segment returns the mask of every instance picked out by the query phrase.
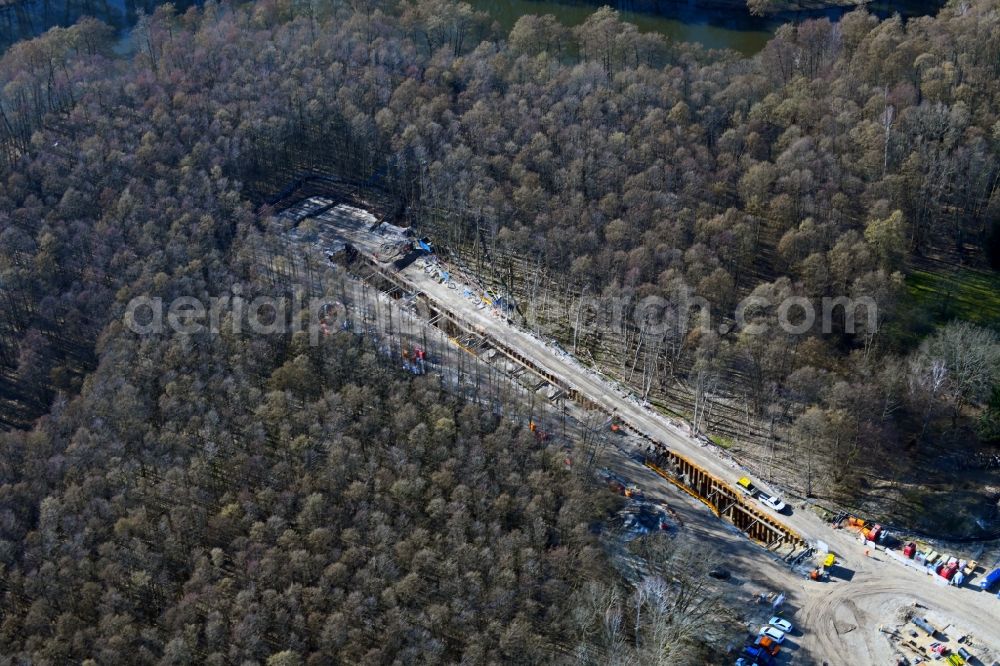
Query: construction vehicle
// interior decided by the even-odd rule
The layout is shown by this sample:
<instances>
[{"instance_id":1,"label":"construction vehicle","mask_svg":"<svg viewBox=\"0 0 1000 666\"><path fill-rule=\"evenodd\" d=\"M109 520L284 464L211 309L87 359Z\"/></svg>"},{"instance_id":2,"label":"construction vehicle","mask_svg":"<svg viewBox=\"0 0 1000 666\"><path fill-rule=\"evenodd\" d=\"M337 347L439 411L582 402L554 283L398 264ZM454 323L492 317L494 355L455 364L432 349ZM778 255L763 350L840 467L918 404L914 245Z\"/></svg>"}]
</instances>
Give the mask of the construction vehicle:
<instances>
[{"instance_id":1,"label":"construction vehicle","mask_svg":"<svg viewBox=\"0 0 1000 666\"><path fill-rule=\"evenodd\" d=\"M882 526L878 524L867 524L861 527L861 533L867 541L873 542L877 542L882 534Z\"/></svg>"},{"instance_id":2,"label":"construction vehicle","mask_svg":"<svg viewBox=\"0 0 1000 666\"><path fill-rule=\"evenodd\" d=\"M770 636L758 636L753 646L762 649L772 656L776 656L780 652L780 647Z\"/></svg>"},{"instance_id":3,"label":"construction vehicle","mask_svg":"<svg viewBox=\"0 0 1000 666\"><path fill-rule=\"evenodd\" d=\"M413 245L411 241L405 240L391 240L382 244L374 254L376 260L382 263L388 263L398 258L407 254L413 250Z\"/></svg>"},{"instance_id":4,"label":"construction vehicle","mask_svg":"<svg viewBox=\"0 0 1000 666\"><path fill-rule=\"evenodd\" d=\"M819 581L829 580L829 569L835 565L836 557L834 553L830 552L824 558L817 567L810 572L809 576L810 580Z\"/></svg>"},{"instance_id":5,"label":"construction vehicle","mask_svg":"<svg viewBox=\"0 0 1000 666\"><path fill-rule=\"evenodd\" d=\"M761 491L752 483L748 477L742 477L736 483L737 487L747 496L753 498Z\"/></svg>"},{"instance_id":6,"label":"construction vehicle","mask_svg":"<svg viewBox=\"0 0 1000 666\"><path fill-rule=\"evenodd\" d=\"M883 534L883 529L881 525L864 520L864 519L853 516L849 516L847 520L847 526L857 531L868 541L877 542Z\"/></svg>"},{"instance_id":7,"label":"construction vehicle","mask_svg":"<svg viewBox=\"0 0 1000 666\"><path fill-rule=\"evenodd\" d=\"M550 437L549 433L539 428L537 424L533 420L529 422L529 431L533 433L535 437L537 442L544 442L549 441ZM615 491L622 495L624 492Z\"/></svg>"},{"instance_id":8,"label":"construction vehicle","mask_svg":"<svg viewBox=\"0 0 1000 666\"><path fill-rule=\"evenodd\" d=\"M952 558L948 561L939 567L938 574L946 580L951 580L959 570L958 561Z\"/></svg>"},{"instance_id":9,"label":"construction vehicle","mask_svg":"<svg viewBox=\"0 0 1000 666\"><path fill-rule=\"evenodd\" d=\"M625 488L624 495L629 498L637 498L644 496L641 490L636 484L630 484Z\"/></svg>"},{"instance_id":10,"label":"construction vehicle","mask_svg":"<svg viewBox=\"0 0 1000 666\"><path fill-rule=\"evenodd\" d=\"M767 651L760 647L746 646L744 649L744 654L755 660L756 663L765 666L769 666L773 663L773 659Z\"/></svg>"}]
</instances>

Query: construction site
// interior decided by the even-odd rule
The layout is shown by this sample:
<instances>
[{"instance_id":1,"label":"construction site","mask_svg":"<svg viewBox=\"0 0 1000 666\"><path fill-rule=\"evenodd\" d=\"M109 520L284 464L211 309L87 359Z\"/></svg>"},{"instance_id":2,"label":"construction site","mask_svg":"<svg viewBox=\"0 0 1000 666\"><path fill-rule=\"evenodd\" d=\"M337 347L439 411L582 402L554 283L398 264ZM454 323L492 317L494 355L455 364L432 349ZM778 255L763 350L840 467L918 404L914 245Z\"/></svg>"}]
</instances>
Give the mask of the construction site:
<instances>
[{"instance_id":1,"label":"construction site","mask_svg":"<svg viewBox=\"0 0 1000 666\"><path fill-rule=\"evenodd\" d=\"M914 664L926 661L996 665L1000 656L1000 581L986 585L999 564L994 553L983 553L978 561L900 538L859 517L823 515L804 502L785 502L753 474L679 419L665 415L601 372L565 351L558 343L518 326L512 314L518 305L510 294L493 292L469 268L434 242L383 220L354 201L323 195L300 199L277 216L289 272L306 276L315 295L336 295L340 305L324 315L323 331L343 330L371 336L381 351L413 374L437 374L456 391L493 403L507 417L526 423L540 440L555 439L566 447L566 464L585 468L604 487L627 498L630 508L622 520L624 529L633 534L686 531L712 546L726 564L724 574L731 595L745 605L749 637L745 652L733 651L732 664ZM772 648L767 618L777 612L798 630L781 632Z\"/></svg>"}]
</instances>

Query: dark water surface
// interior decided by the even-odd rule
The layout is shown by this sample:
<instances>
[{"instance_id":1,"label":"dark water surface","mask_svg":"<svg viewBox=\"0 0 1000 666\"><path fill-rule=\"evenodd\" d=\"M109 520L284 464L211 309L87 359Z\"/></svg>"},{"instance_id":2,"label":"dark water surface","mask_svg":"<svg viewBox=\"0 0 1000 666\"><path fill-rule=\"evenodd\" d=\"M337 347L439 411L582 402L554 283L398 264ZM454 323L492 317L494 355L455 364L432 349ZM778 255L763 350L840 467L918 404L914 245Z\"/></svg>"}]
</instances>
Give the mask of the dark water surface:
<instances>
[{"instance_id":1,"label":"dark water surface","mask_svg":"<svg viewBox=\"0 0 1000 666\"><path fill-rule=\"evenodd\" d=\"M520 16L527 14L551 14L568 26L578 25L601 4L609 4L622 13L622 18L637 25L643 32L657 32L674 41L698 42L708 48L729 48L748 55L758 52L781 23L825 16L835 21L851 8L838 7L798 12L788 12L768 17L751 17L742 0L467 0L471 5L490 14L505 30L509 30ZM134 24L140 12L152 13L159 0L8 0L0 5L0 51L19 40L36 36L55 25L68 26L83 16L93 16L125 32ZM905 17L933 14L942 6L944 0L878 0L867 5L868 10L882 18L897 13ZM174 0L174 4L181 12L201 0Z\"/></svg>"},{"instance_id":2,"label":"dark water surface","mask_svg":"<svg viewBox=\"0 0 1000 666\"><path fill-rule=\"evenodd\" d=\"M505 30L509 30L520 16L527 14L551 14L567 26L579 25L598 7L607 4L620 11L623 19L635 24L644 32L657 32L674 41L698 42L707 48L729 48L749 56L761 50L778 26L786 22L825 17L837 20L854 7L837 7L795 12L786 12L767 17L753 17L741 0L609 0L605 1L529 0L465 0L476 8L488 12ZM867 4L868 11L882 18L898 13L905 18L933 14L944 4L944 0L881 0Z\"/></svg>"},{"instance_id":3,"label":"dark water surface","mask_svg":"<svg viewBox=\"0 0 1000 666\"><path fill-rule=\"evenodd\" d=\"M5 0L0 3L0 51L4 51L16 42L37 36L56 26L66 27L75 23L84 16L94 17L124 32L134 25L141 13L152 14L163 0ZM200 4L201 0L172 0L179 13L196 4Z\"/></svg>"}]
</instances>

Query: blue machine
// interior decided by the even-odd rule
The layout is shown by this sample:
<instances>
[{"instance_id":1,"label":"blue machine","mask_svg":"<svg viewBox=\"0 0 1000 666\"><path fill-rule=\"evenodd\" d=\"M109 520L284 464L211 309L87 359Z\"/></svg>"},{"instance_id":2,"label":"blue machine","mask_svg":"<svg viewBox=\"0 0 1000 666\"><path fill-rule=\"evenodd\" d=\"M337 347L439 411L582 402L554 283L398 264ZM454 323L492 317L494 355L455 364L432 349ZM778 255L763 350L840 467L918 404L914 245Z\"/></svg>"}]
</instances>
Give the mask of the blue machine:
<instances>
[{"instance_id":1,"label":"blue machine","mask_svg":"<svg viewBox=\"0 0 1000 666\"><path fill-rule=\"evenodd\" d=\"M1000 581L1000 568L997 568L984 578L979 584L981 590L985 591L989 590Z\"/></svg>"}]
</instances>

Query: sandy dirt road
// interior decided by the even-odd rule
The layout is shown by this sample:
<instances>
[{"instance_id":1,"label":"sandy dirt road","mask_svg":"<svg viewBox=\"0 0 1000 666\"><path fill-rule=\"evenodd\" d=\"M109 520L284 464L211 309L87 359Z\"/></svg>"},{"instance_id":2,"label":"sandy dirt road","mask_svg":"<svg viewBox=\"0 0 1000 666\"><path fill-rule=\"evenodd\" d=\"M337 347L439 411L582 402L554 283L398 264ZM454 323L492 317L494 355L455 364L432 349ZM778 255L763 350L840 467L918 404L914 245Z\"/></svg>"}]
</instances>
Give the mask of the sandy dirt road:
<instances>
[{"instance_id":1,"label":"sandy dirt road","mask_svg":"<svg viewBox=\"0 0 1000 666\"><path fill-rule=\"evenodd\" d=\"M625 443L604 457L607 464L618 475L639 485L648 498L666 503L680 514L686 531L712 547L733 574L740 591L734 597L747 616L761 621L769 615L768 607L757 607L749 600L756 593L783 592L787 597L783 613L799 630L786 641L785 650L788 655L782 663L846 666L894 664L895 651L888 636L878 630L883 625L889 628L897 627L903 612L912 612L942 629L954 624L954 631L948 631L953 648L959 635L971 635L976 646L972 651L988 666L1000 655L1000 601L992 594L935 584L929 575L904 567L879 550L866 557L864 545L850 532L827 529L827 542L839 558L830 581L817 582L791 570L785 562L744 537L731 525L714 517L701 503L675 489L634 459L640 448Z\"/></svg>"},{"instance_id":2,"label":"sandy dirt road","mask_svg":"<svg viewBox=\"0 0 1000 666\"><path fill-rule=\"evenodd\" d=\"M841 562L830 582L812 582L711 514L705 507L677 490L636 461L634 444L623 443L611 464L623 474L683 512L686 528L713 544L748 588L786 592L792 619L803 631L790 639L787 651L796 663L838 666L892 664L894 652L887 637L878 630L880 625L895 626L902 610L916 606L916 612L942 628L953 624L956 633L973 636L980 658L987 666L1000 656L1000 601L993 594L938 585L933 577L898 564L879 550L866 557L865 548L854 533L833 529L809 510L795 510L792 516L772 514L812 543L825 542ZM635 398L559 349L463 298L463 285L450 289L414 265L397 273L398 278L442 308L514 349L540 367L563 380L609 412L616 412L645 434L697 463L719 478L731 482L748 473L733 462L722 459L680 425L644 407ZM367 231L364 217L354 218L350 210L335 210L321 216L339 236L373 257L383 239Z\"/></svg>"}]
</instances>

